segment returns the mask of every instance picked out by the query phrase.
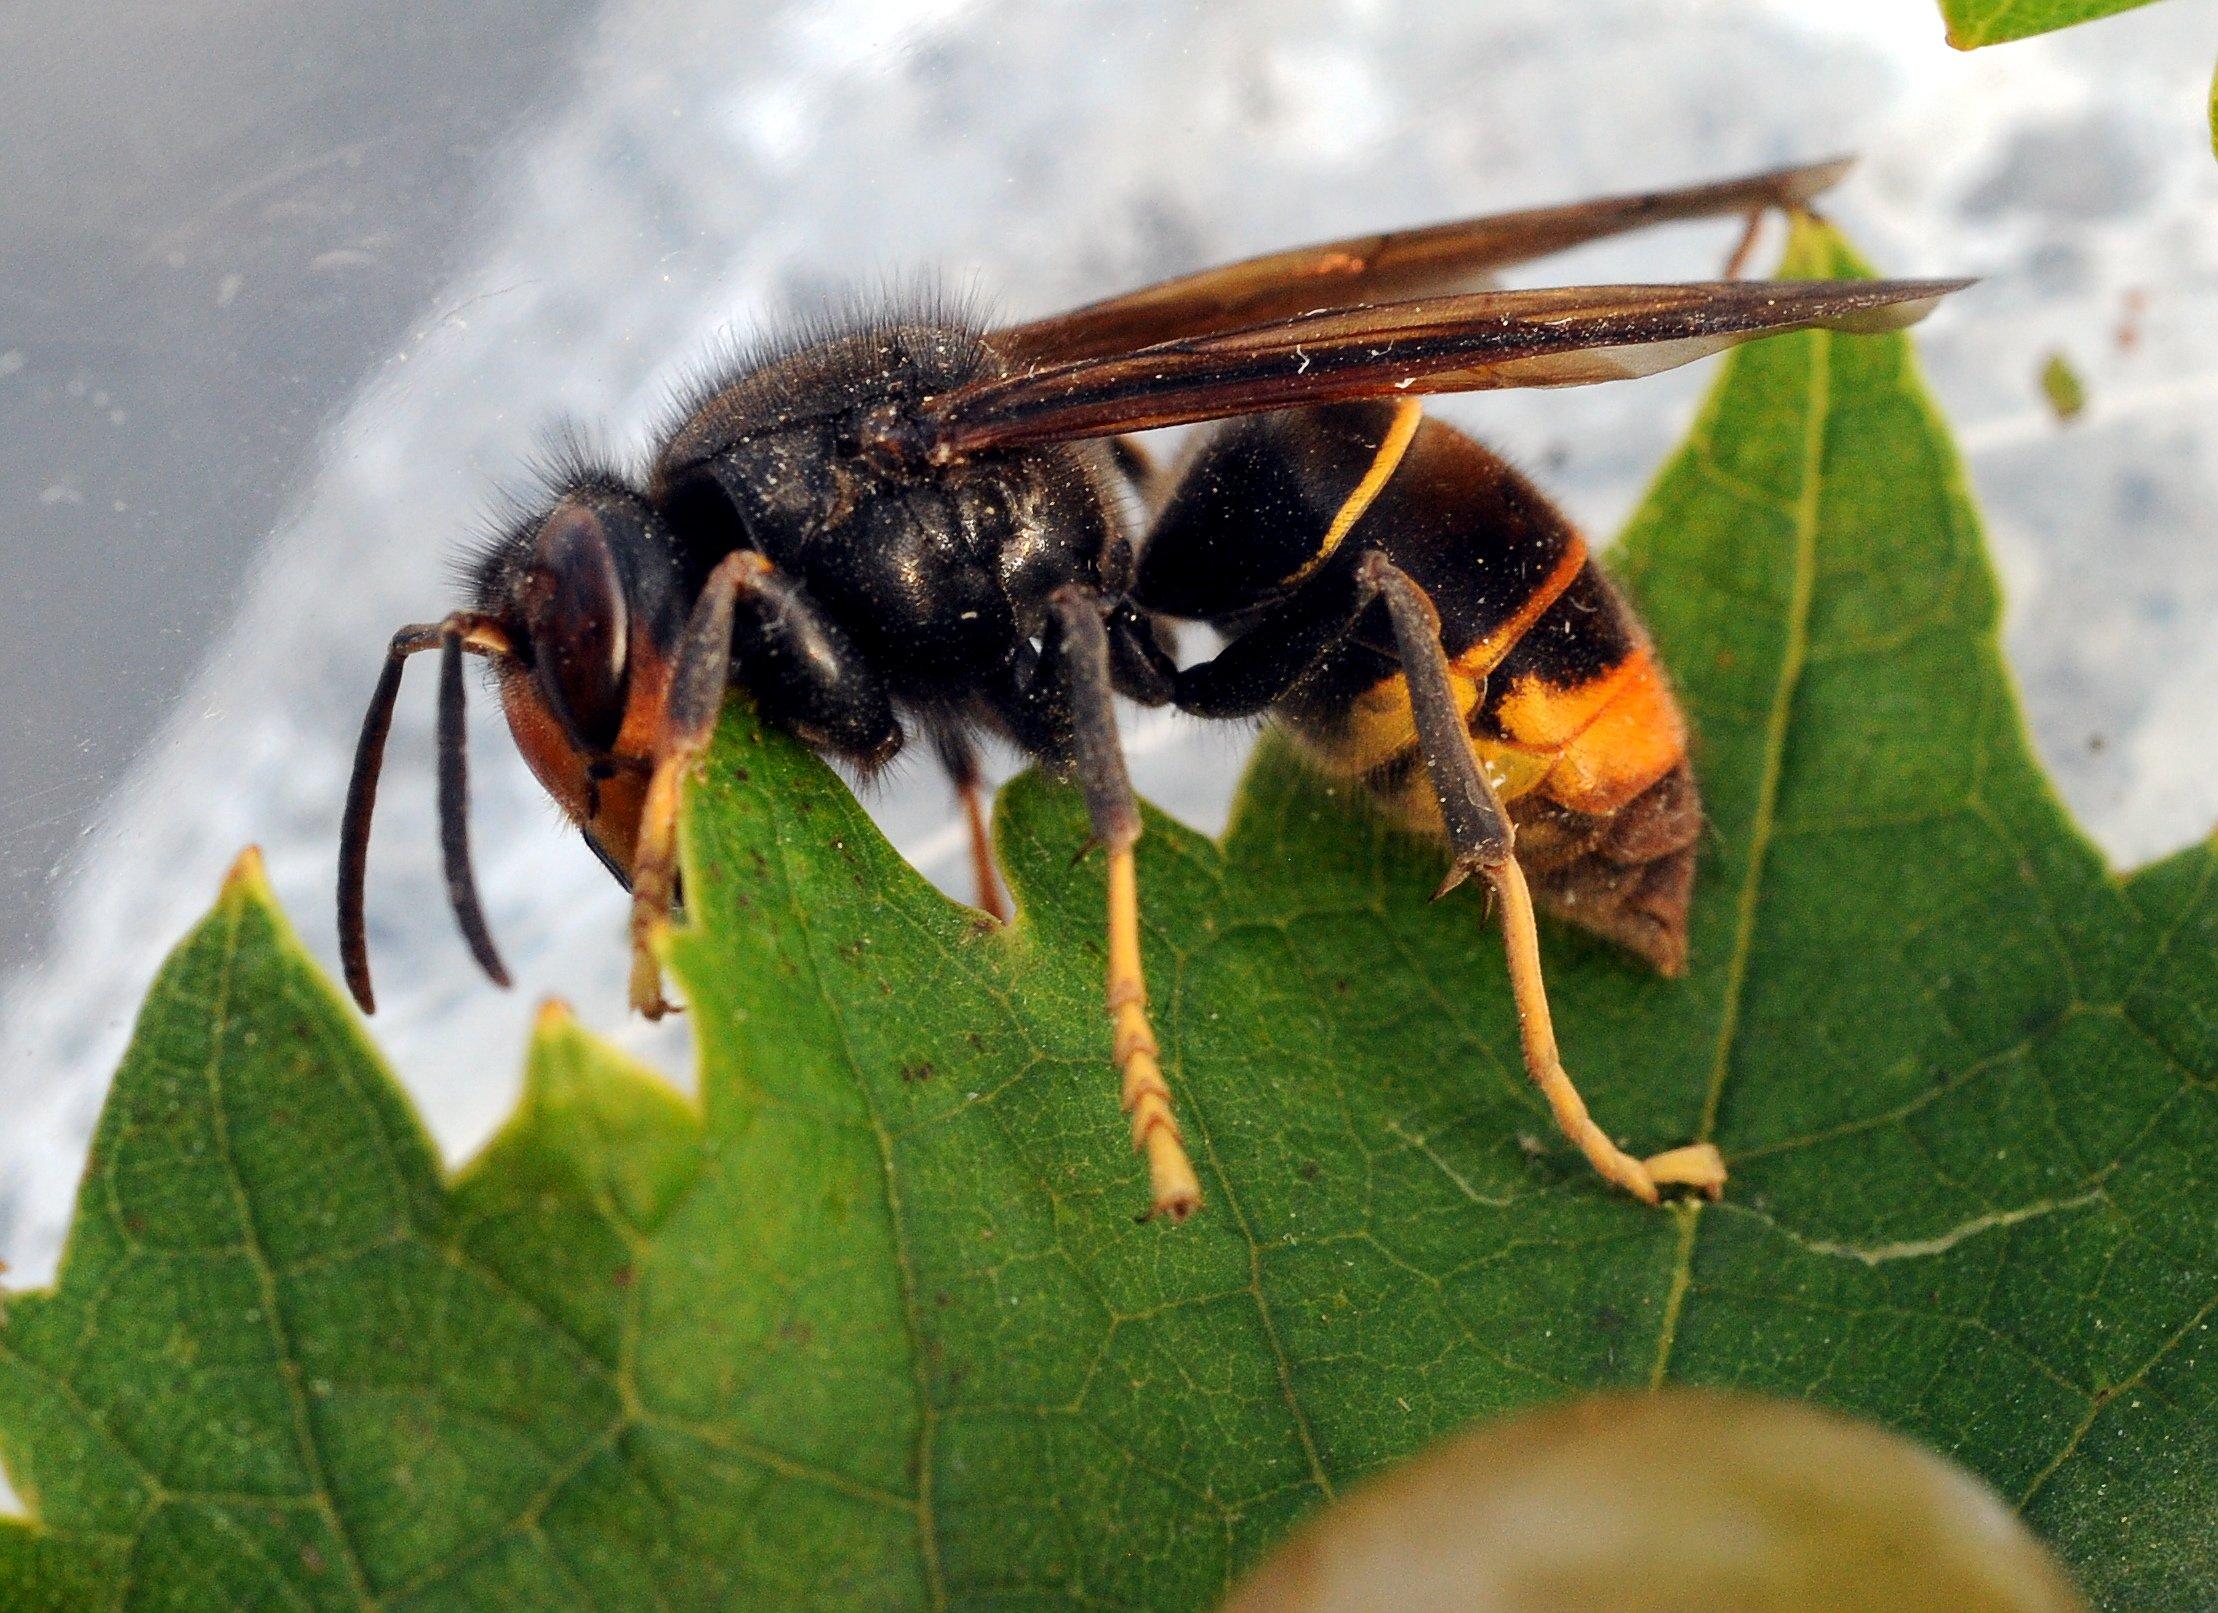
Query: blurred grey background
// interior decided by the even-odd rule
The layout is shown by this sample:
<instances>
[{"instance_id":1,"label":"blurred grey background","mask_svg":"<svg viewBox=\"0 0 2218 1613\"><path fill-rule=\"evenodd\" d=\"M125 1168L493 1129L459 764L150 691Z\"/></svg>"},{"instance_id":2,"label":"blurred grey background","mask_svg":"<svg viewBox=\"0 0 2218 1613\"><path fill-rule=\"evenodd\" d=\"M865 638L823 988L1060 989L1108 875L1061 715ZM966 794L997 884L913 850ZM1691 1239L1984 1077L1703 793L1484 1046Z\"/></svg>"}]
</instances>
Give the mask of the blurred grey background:
<instances>
[{"instance_id":1,"label":"blurred grey background","mask_svg":"<svg viewBox=\"0 0 2218 1613\"><path fill-rule=\"evenodd\" d=\"M727 334L838 289L928 265L1014 316L1278 244L1859 151L1867 159L1831 209L1886 269L1988 277L1924 328L1922 347L1971 460L2011 597L2009 640L2042 753L2098 839L2128 864L2205 834L2218 819L2218 174L2201 124L2213 43L2209 6L2175 0L2094 27L1965 57L1946 49L1930 0L1493 0L793 0L418 0L417 4L19 0L0 12L0 589L9 611L0 677L0 1254L21 1283L49 1273L98 1101L151 973L244 842L256 840L309 943L330 959L330 883L346 755L388 631L446 607L446 569L558 419L594 421L620 449L646 441L671 384ZM498 994L471 969L444 913L430 825L429 678L416 674L395 731L371 877L383 1041L452 1157L479 1143L511 1103L531 1001L550 992L685 1080L684 1030L625 1018L621 896L543 802L482 701L475 715L476 828L493 921L523 990ZM1619 387L1442 404L1529 467L1597 532L1621 521L1710 377L1700 370ZM1220 822L1245 740L1151 716L1130 725L1143 788L1198 823ZM1672 230L1546 265L1551 280L1681 278L1716 272L1732 228ZM944 787L918 764L872 797L895 838L938 879L962 878ZM2059 425L2034 380L2054 350L2087 379L2086 416Z\"/></svg>"}]
</instances>

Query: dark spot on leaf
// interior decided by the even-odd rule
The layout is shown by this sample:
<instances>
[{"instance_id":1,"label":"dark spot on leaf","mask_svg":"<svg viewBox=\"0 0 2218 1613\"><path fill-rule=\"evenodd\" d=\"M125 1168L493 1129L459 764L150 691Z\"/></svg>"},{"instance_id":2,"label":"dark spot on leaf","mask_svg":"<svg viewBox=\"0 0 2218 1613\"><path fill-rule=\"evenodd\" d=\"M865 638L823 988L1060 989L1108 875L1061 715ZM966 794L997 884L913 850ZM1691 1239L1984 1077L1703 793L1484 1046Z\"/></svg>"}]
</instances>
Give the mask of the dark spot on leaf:
<instances>
[{"instance_id":1,"label":"dark spot on leaf","mask_svg":"<svg viewBox=\"0 0 2218 1613\"><path fill-rule=\"evenodd\" d=\"M931 1081L936 1073L934 1067L929 1061L919 1060L904 1064L900 1073L902 1081L913 1084Z\"/></svg>"},{"instance_id":2,"label":"dark spot on leaf","mask_svg":"<svg viewBox=\"0 0 2218 1613\"><path fill-rule=\"evenodd\" d=\"M635 1280L635 1270L629 1263L617 1267L612 1271L610 1280L613 1286L621 1290L630 1288Z\"/></svg>"},{"instance_id":3,"label":"dark spot on leaf","mask_svg":"<svg viewBox=\"0 0 2218 1613\"><path fill-rule=\"evenodd\" d=\"M1603 1333L1613 1335L1620 1333L1624 1329L1626 1317L1615 1305L1604 1303L1597 1307L1595 1314L1595 1326Z\"/></svg>"},{"instance_id":4,"label":"dark spot on leaf","mask_svg":"<svg viewBox=\"0 0 2218 1613\"><path fill-rule=\"evenodd\" d=\"M1322 1174L1322 1169L1319 1163L1313 1160L1305 1160L1297 1168L1297 1175L1304 1181L1313 1182L1318 1180Z\"/></svg>"}]
</instances>

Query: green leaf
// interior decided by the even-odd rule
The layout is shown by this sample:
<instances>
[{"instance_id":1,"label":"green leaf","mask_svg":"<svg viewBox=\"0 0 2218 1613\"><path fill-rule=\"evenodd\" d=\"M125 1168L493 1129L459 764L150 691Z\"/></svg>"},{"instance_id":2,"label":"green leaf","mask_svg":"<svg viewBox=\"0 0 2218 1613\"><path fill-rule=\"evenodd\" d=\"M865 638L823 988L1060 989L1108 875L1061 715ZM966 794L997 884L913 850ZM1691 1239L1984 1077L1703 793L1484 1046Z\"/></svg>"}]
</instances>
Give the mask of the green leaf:
<instances>
[{"instance_id":1,"label":"green leaf","mask_svg":"<svg viewBox=\"0 0 2218 1613\"><path fill-rule=\"evenodd\" d=\"M2149 4L2152 0L1939 0L1951 45L1966 50L2003 43L2092 21Z\"/></svg>"},{"instance_id":2,"label":"green leaf","mask_svg":"<svg viewBox=\"0 0 2218 1613\"><path fill-rule=\"evenodd\" d=\"M249 874L164 969L104 1117L57 1287L13 1300L0 1329L0 1453L38 1521L0 1528L0 1606L443 1607L1204 1607L1286 1527L1350 1482L1474 1418L1594 1386L1686 1381L1765 1389L1861 1411L1957 1456L2015 1500L2109 1608L2201 1608L2218 1573L2218 1404L2207 1345L2218 1285L2218 850L2203 844L2123 881L2107 873L2032 764L1996 645L1996 595L1960 466L1900 339L1808 334L1740 351L1616 553L1689 702L1711 822L1687 979L1670 982L1567 932L1547 935L1561 1034L1599 1116L1638 1150L1712 1135L1736 1171L1725 1203L1656 1213L1609 1194L1556 1138L1521 1074L1498 947L1478 899L1426 903L1441 858L1364 822L1267 744L1222 847L1155 816L1140 856L1158 1023L1209 1203L1183 1228L1133 1222L1145 1191L1116 1110L1100 996L1102 877L1072 793L1031 779L1007 790L996 825L1021 920L995 934L905 868L826 769L734 709L685 824L695 927L673 940L703 1059L700 1117L557 1017L542 1028L523 1112L484 1157L448 1186L400 1095ZM1836 237L1804 226L1789 273L1862 273Z\"/></svg>"}]
</instances>

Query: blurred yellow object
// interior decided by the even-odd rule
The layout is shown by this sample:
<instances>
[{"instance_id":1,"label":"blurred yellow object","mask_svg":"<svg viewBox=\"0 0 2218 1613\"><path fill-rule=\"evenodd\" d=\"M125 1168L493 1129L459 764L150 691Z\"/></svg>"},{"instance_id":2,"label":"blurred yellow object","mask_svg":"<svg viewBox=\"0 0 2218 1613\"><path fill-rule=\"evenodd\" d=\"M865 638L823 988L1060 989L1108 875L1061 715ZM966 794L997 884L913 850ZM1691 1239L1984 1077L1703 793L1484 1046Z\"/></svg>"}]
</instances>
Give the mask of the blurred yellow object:
<instances>
[{"instance_id":1,"label":"blurred yellow object","mask_svg":"<svg viewBox=\"0 0 2218 1613\"><path fill-rule=\"evenodd\" d=\"M2038 375L2040 388L2052 412L2060 423L2068 423L2080 416L2087 406L2087 394L2084 382L2063 352L2059 350L2049 354Z\"/></svg>"},{"instance_id":2,"label":"blurred yellow object","mask_svg":"<svg viewBox=\"0 0 2218 1613\"><path fill-rule=\"evenodd\" d=\"M1879 1427L1789 1401L1702 1390L1600 1395L1482 1425L1371 1481L1297 1532L1237 1589L1223 1613L1856 1613L2086 1613L2052 1556L1985 1485L1955 1464Z\"/></svg>"}]
</instances>

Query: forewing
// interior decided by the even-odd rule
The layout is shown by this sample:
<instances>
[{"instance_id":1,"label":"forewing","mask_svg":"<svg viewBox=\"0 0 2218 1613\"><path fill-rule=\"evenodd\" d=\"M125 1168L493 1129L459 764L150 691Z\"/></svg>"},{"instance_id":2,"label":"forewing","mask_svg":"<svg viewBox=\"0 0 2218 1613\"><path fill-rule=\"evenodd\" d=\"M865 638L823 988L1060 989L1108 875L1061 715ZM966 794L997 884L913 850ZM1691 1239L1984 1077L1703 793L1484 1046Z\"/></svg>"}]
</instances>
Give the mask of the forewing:
<instances>
[{"instance_id":1,"label":"forewing","mask_svg":"<svg viewBox=\"0 0 2218 1613\"><path fill-rule=\"evenodd\" d=\"M927 453L936 462L1018 444L1101 436L1244 414L1357 399L1515 387L1560 387L1643 376L1683 364L1757 337L1815 327L1854 332L1893 330L1914 322L1965 280L1941 281L1741 281L1500 291L1326 311L1108 357L1075 361L979 382L926 401L922 423Z\"/></svg>"},{"instance_id":2,"label":"forewing","mask_svg":"<svg viewBox=\"0 0 2218 1613\"><path fill-rule=\"evenodd\" d=\"M1851 164L1842 159L1709 184L1521 211L1416 229L1364 236L1283 251L1163 282L1062 314L996 331L988 342L1020 363L1066 362L1254 325L1326 308L1405 300L1482 288L1492 272L1558 251L1654 224L1805 204L1840 178Z\"/></svg>"}]
</instances>

